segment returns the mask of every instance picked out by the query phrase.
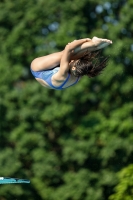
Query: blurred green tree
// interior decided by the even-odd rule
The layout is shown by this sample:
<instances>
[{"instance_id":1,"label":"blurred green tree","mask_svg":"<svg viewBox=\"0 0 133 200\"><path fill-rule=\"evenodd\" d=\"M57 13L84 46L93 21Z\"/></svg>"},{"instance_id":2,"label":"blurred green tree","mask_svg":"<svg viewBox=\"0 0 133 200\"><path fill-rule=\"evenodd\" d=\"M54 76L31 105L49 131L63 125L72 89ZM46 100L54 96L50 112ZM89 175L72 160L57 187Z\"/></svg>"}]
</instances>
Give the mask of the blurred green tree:
<instances>
[{"instance_id":1,"label":"blurred green tree","mask_svg":"<svg viewBox=\"0 0 133 200\"><path fill-rule=\"evenodd\" d=\"M0 189L0 200L14 199L65 200L102 200L107 199L113 192L113 188L118 182L116 173L133 162L133 128L132 124L133 116L132 89L133 81L132 77L133 71L132 65L133 61L132 53L133 13L131 12L132 0L110 1L111 2L79 0L69 1L39 0L25 1L27 0L13 1L9 0L0 2L0 42L1 46L0 51L0 69L1 75L0 86L0 162L1 176L8 176L24 178L28 178L32 181L30 185L3 185ZM110 62L103 74L96 78L92 79L85 77L75 86L66 90L62 91L47 90L37 83L30 74L30 63L35 57L62 50L65 44L74 39L86 37L92 37L95 36L109 38L113 40L113 45L102 52L106 55L110 55Z\"/></svg>"},{"instance_id":2,"label":"blurred green tree","mask_svg":"<svg viewBox=\"0 0 133 200\"><path fill-rule=\"evenodd\" d=\"M133 196L133 164L131 164L127 167L126 167L123 169L118 173L119 181L119 182L115 188L115 193L110 196L109 199L110 200L132 200Z\"/></svg>"}]
</instances>

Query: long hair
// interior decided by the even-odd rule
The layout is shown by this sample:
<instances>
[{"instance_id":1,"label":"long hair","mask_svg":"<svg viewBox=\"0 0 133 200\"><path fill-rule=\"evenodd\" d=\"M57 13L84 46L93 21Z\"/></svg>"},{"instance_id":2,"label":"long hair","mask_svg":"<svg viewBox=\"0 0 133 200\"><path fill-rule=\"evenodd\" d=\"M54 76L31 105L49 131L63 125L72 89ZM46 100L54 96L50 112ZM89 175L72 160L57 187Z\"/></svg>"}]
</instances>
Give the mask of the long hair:
<instances>
[{"instance_id":1,"label":"long hair","mask_svg":"<svg viewBox=\"0 0 133 200\"><path fill-rule=\"evenodd\" d=\"M73 75L77 77L86 75L90 77L94 77L100 74L107 65L107 63L109 59L109 57L107 57L101 56L101 51L99 50L97 51L89 52L87 51L81 58L76 61L74 61L74 64L75 70L71 69L70 70Z\"/></svg>"}]
</instances>

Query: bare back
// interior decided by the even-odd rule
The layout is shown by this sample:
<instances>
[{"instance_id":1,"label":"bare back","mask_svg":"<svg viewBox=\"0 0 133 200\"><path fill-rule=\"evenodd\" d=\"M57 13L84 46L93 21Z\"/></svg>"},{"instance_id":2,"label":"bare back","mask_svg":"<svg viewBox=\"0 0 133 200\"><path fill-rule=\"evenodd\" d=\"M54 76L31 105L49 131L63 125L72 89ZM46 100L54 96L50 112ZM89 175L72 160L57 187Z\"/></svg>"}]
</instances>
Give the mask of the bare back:
<instances>
[{"instance_id":1,"label":"bare back","mask_svg":"<svg viewBox=\"0 0 133 200\"><path fill-rule=\"evenodd\" d=\"M68 74L65 78L64 76L64 79L60 80L58 78L58 74L54 74L51 79L51 82L54 87L58 87L61 86L68 77ZM62 88L66 88L69 87L74 84L79 80L78 78L73 76L70 74L69 78L65 84L64 84ZM47 88L52 89L50 85L49 87L49 84L44 80L40 78L36 78L37 81L43 86Z\"/></svg>"},{"instance_id":2,"label":"bare back","mask_svg":"<svg viewBox=\"0 0 133 200\"><path fill-rule=\"evenodd\" d=\"M67 45L63 51L51 54L34 59L31 64L31 69L35 72L43 71L47 70L51 70L57 66L60 65L60 68L58 72L52 75L51 80L51 87L46 80L39 77L34 76L38 82L45 87L50 88L52 88L52 86L57 87L58 87L64 83L63 88L69 87L75 83L77 79L78 78L71 75L70 75L69 79L65 82L65 81L67 78L70 70L70 66L69 64L71 60L76 60L80 58L86 50L90 51L94 51L105 47L112 43L112 41L105 39L94 37L93 36L92 40L88 38L77 40L75 40Z\"/></svg>"}]
</instances>

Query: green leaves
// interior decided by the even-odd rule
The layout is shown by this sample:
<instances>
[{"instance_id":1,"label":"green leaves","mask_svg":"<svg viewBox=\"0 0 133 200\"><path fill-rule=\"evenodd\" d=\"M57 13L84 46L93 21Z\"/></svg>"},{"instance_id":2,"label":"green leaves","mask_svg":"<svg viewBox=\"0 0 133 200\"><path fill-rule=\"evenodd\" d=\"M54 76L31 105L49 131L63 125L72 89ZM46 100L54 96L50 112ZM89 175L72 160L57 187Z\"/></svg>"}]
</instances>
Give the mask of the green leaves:
<instances>
[{"instance_id":1,"label":"green leaves","mask_svg":"<svg viewBox=\"0 0 133 200\"><path fill-rule=\"evenodd\" d=\"M24 185L10 186L2 186L0 189L0 199L20 199L75 200L100 200L110 199L123 200L130 200L132 197L132 170L133 138L132 134L133 130L132 122L133 118L132 87L133 62L132 55L132 14L131 10L132 4L131 0L127 2L123 1L116 2L112 0L111 2L78 0L70 1L45 1L41 0L37 1L29 1L23 0L13 2L9 0L0 2L0 42L1 46L0 51L1 55L0 60L0 72L1 74L0 85L0 164L1 176L7 176L31 179L31 184L27 187ZM94 36L108 38L114 41L112 45L103 50L103 54L107 56L110 55L110 60L107 67L101 75L92 79L84 76L77 85L62 91L49 90L42 87L32 76L30 70L30 63L35 57L62 50L67 43L72 40L86 37L90 38ZM118 186L113 195L113 187ZM120 177L116 176L120 170Z\"/></svg>"},{"instance_id":2,"label":"green leaves","mask_svg":"<svg viewBox=\"0 0 133 200\"><path fill-rule=\"evenodd\" d=\"M133 186L133 166L131 163L130 165L121 170L118 174L119 181L116 187L115 188L115 193L109 197L109 200L131 200L133 195L133 188L132 190Z\"/></svg>"}]
</instances>

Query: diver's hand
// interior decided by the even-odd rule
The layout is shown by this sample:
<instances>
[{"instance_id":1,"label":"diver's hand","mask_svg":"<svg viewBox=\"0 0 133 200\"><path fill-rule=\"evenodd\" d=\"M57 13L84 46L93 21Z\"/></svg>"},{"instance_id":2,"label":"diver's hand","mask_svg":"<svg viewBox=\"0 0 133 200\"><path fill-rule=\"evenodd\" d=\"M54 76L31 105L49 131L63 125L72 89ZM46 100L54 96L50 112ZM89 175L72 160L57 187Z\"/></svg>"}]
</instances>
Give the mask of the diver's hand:
<instances>
[{"instance_id":1,"label":"diver's hand","mask_svg":"<svg viewBox=\"0 0 133 200\"><path fill-rule=\"evenodd\" d=\"M69 45L69 46L73 44L80 44L81 46L81 44L86 42L90 42L92 40L89 38L85 38L83 39L73 40L73 41L68 43L67 45Z\"/></svg>"},{"instance_id":2,"label":"diver's hand","mask_svg":"<svg viewBox=\"0 0 133 200\"><path fill-rule=\"evenodd\" d=\"M73 54L75 50L75 49L79 47L80 49L80 46L84 44L85 43L87 43L93 41L89 38L85 38L83 39L75 40L71 42L66 45L65 50L70 51L72 55L73 55ZM93 45L94 47L94 44Z\"/></svg>"},{"instance_id":3,"label":"diver's hand","mask_svg":"<svg viewBox=\"0 0 133 200\"><path fill-rule=\"evenodd\" d=\"M113 43L111 42L113 41L106 39L96 37L93 37L91 41L93 42L97 50L104 48Z\"/></svg>"}]
</instances>

